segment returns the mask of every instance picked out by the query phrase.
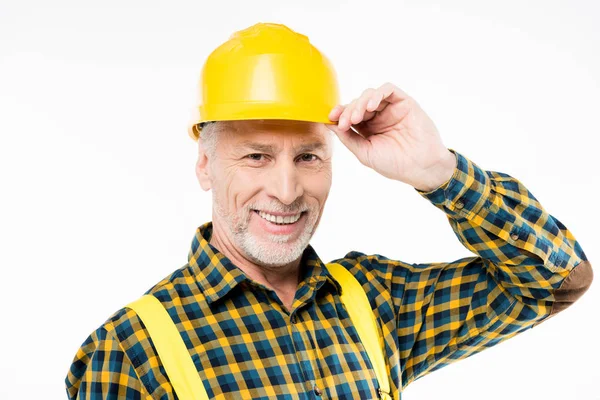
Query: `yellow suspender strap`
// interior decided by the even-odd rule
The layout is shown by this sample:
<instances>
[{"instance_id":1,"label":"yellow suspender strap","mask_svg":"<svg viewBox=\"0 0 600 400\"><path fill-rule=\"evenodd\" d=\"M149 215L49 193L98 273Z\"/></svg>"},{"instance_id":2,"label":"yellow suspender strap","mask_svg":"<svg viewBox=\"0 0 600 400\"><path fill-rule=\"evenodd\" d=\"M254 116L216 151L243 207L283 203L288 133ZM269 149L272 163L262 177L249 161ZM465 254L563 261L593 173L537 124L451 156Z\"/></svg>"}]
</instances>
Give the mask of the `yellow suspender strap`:
<instances>
[{"instance_id":1,"label":"yellow suspender strap","mask_svg":"<svg viewBox=\"0 0 600 400\"><path fill-rule=\"evenodd\" d=\"M145 295L126 306L133 309L143 322L150 336L177 396L181 400L209 400L208 396L195 366L184 342L170 316L159 300L151 295Z\"/></svg>"},{"instance_id":2,"label":"yellow suspender strap","mask_svg":"<svg viewBox=\"0 0 600 400\"><path fill-rule=\"evenodd\" d=\"M145 295L126 306L133 309L143 322L150 336L179 400L208 400L208 396L196 368L181 336L171 318L158 299L151 295ZM376 319L365 292L354 276L340 264L332 263L327 265L327 269L342 286L342 293L341 298L372 364L376 374L379 385L378 391L381 400L391 400L389 380L387 376L384 352L380 346L378 329Z\"/></svg>"},{"instance_id":3,"label":"yellow suspender strap","mask_svg":"<svg viewBox=\"0 0 600 400\"><path fill-rule=\"evenodd\" d=\"M342 292L341 299L349 315L372 364L376 374L379 385L379 394L381 399L386 400L391 400L389 380L387 374L384 352L380 345L379 338L379 333L375 315L364 290L356 278L345 268L341 265L336 263L327 264L327 269L342 286Z\"/></svg>"}]
</instances>

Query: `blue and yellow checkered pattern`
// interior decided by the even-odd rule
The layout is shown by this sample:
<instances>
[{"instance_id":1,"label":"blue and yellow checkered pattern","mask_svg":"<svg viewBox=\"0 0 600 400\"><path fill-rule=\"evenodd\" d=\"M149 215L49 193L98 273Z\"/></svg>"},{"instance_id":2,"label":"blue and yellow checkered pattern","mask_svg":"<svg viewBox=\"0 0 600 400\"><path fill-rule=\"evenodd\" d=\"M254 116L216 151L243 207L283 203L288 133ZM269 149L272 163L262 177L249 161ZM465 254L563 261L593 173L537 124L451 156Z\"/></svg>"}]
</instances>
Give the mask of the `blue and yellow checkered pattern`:
<instances>
[{"instance_id":1,"label":"blue and yellow checkered pattern","mask_svg":"<svg viewBox=\"0 0 600 400\"><path fill-rule=\"evenodd\" d=\"M482 351L534 326L553 314L557 290L576 266L587 259L572 233L559 221L547 212L521 182L507 174L484 170L453 149L458 165L449 181L431 192L416 191L445 213L459 241L476 255L451 262L413 264L374 255L351 252L336 261L351 271L362 285L379 320L381 346L385 349L394 399L400 399L402 389L415 380L446 365ZM210 397L218 399L271 399L306 398L377 399L377 380L357 333L339 297L341 289L310 245L304 253L301 264L303 273L291 311L287 311L273 291L249 278L209 243L213 227L210 222L198 228L189 255L189 262L147 291L162 302L179 330ZM145 328L133 311L123 307L87 338L77 353L66 379L66 390L70 399L172 399L177 398Z\"/></svg>"}]
</instances>

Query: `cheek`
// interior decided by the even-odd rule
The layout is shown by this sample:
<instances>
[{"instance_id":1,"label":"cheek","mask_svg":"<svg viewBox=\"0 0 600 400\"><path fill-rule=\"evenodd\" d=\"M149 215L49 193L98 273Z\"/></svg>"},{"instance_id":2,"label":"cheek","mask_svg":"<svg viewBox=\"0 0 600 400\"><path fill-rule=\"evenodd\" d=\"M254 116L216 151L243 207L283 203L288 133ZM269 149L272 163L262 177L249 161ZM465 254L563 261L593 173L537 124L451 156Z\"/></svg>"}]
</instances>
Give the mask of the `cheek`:
<instances>
[{"instance_id":1,"label":"cheek","mask_svg":"<svg viewBox=\"0 0 600 400\"><path fill-rule=\"evenodd\" d=\"M229 210L238 210L243 207L260 191L260 187L258 184L261 180L256 178L258 177L250 171L244 169L234 168L229 168L221 178L223 180L219 183L223 189L223 195L226 199L226 203Z\"/></svg>"},{"instance_id":2,"label":"cheek","mask_svg":"<svg viewBox=\"0 0 600 400\"><path fill-rule=\"evenodd\" d=\"M332 178L331 169L327 168L319 171L318 173L311 173L303 177L303 183L305 194L309 197L315 198L320 204L321 209L328 196L332 182Z\"/></svg>"}]
</instances>

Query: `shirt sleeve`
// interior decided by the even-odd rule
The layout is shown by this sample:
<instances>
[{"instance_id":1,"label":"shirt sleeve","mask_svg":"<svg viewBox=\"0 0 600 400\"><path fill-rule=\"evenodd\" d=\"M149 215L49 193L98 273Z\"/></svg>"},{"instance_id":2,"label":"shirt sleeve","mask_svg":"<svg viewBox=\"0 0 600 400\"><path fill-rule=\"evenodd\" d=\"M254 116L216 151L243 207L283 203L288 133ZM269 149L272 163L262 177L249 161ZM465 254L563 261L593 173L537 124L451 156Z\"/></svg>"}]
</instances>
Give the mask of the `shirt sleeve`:
<instances>
[{"instance_id":1,"label":"shirt sleeve","mask_svg":"<svg viewBox=\"0 0 600 400\"><path fill-rule=\"evenodd\" d=\"M66 389L69 400L81 400L88 399L92 400L107 399L148 399L152 398L145 389L130 360L117 339L115 339L111 332L104 327L100 327L89 336L78 351L72 364L66 379Z\"/></svg>"},{"instance_id":2,"label":"shirt sleeve","mask_svg":"<svg viewBox=\"0 0 600 400\"><path fill-rule=\"evenodd\" d=\"M446 263L411 264L405 273L396 275L403 286L403 295L398 314L398 325L403 370L403 386L426 374L451 363L482 351L542 322L571 304L587 290L592 280L592 269L583 251L571 232L556 218L548 213L528 189L518 180L504 173L483 170L473 162L451 148L457 159L454 175L444 184L431 192L416 191L445 213L452 228L460 242L477 256Z\"/></svg>"},{"instance_id":3,"label":"shirt sleeve","mask_svg":"<svg viewBox=\"0 0 600 400\"><path fill-rule=\"evenodd\" d=\"M353 251L337 262L347 265L371 295L385 332L395 332L398 346L402 388L424 375L497 344L539 324L569 306L586 292L591 284L593 275L591 266L575 237L558 219L547 212L529 190L518 180L505 173L484 170L454 149L449 149L458 159L453 176L441 186L429 192L415 190L445 214L458 240L476 256L463 258L452 262L408 263L378 255L366 255ZM391 302L395 328L389 329L392 321L387 315L386 298ZM389 294L381 292L379 287L389 289Z\"/></svg>"}]
</instances>

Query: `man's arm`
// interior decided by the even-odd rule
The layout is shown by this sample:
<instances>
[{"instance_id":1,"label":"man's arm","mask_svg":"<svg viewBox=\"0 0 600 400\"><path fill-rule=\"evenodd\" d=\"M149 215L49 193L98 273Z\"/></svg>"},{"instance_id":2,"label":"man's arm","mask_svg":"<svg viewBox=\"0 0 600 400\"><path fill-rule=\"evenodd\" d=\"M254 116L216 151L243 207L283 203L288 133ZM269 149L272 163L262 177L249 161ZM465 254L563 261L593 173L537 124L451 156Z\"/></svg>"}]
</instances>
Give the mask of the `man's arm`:
<instances>
[{"instance_id":1,"label":"man's arm","mask_svg":"<svg viewBox=\"0 0 600 400\"><path fill-rule=\"evenodd\" d=\"M133 364L117 340L113 336L113 331L109 332L104 327L100 327L89 336L76 354L65 381L68 398L73 400L94 399L151 399L152 397L148 394L135 371Z\"/></svg>"},{"instance_id":2,"label":"man's arm","mask_svg":"<svg viewBox=\"0 0 600 400\"><path fill-rule=\"evenodd\" d=\"M445 213L459 241L477 255L450 262L422 263L412 264L378 255L367 255L353 251L335 262L345 265L361 282L379 316L384 337L397 342L402 388L421 377L451 363L468 357L533 327L571 305L589 288L593 278L591 265L572 233L558 220L546 212L534 196L516 179L504 173L485 171L455 150L450 150L457 157L457 166L451 178L437 189L429 192L417 191Z\"/></svg>"},{"instance_id":3,"label":"man's arm","mask_svg":"<svg viewBox=\"0 0 600 400\"><path fill-rule=\"evenodd\" d=\"M435 125L414 99L393 84L387 83L376 89L366 89L360 97L345 105L337 105L328 116L337 124L328 125L360 162L384 176L410 185L445 213L459 240L477 256L446 263L409 264L376 255L348 254L345 261L369 293L374 287L376 297L372 299L381 317L385 336L394 338L393 332L397 330L402 372L402 388L421 376L456 360L467 357L532 327L570 305L589 288L593 275L591 266L575 238L560 221L546 212L534 196L516 179L504 173L485 171L466 158L444 146ZM389 326L394 318L383 305L388 299L387 290L377 290L381 283L387 286L394 309L396 328ZM457 164L453 167L451 153L455 153ZM360 264L370 270L366 275L363 268L352 267Z\"/></svg>"},{"instance_id":4,"label":"man's arm","mask_svg":"<svg viewBox=\"0 0 600 400\"><path fill-rule=\"evenodd\" d=\"M457 166L450 180L431 192L416 191L445 213L459 241L477 256L446 263L413 264L392 273L392 292L402 293L397 316L403 387L422 376L451 363L482 351L542 322L569 306L589 288L593 278L592 268L575 237L560 221L548 213L528 189L518 180L506 174L485 170L452 149L457 158Z\"/></svg>"}]
</instances>

